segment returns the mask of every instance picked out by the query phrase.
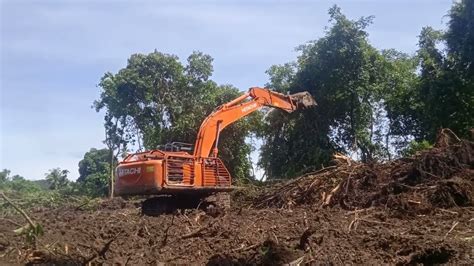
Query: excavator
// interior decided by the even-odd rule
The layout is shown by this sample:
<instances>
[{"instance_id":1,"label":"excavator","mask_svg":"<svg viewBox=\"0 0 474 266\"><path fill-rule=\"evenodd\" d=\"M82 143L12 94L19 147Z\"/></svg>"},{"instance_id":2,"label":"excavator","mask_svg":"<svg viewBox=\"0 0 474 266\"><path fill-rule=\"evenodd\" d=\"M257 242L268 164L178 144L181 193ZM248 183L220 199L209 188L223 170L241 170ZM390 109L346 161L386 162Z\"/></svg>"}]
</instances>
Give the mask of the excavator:
<instances>
[{"instance_id":1,"label":"excavator","mask_svg":"<svg viewBox=\"0 0 474 266\"><path fill-rule=\"evenodd\" d=\"M280 109L290 113L299 109L305 109L316 105L315 99L307 92L302 92L290 95L281 94L266 88L252 87L247 92L233 100L218 107L202 122L193 148L190 144L176 142L165 145L158 149L130 154L123 159L116 168L115 194L119 196L142 195L154 195L142 203L142 212L157 214L171 212L176 209L187 208L193 208L197 204L201 204L205 198L213 198L213 204L228 207L230 198L221 197L236 188L232 184L232 178L224 164L218 157L218 148L220 132L234 122L266 106Z\"/></svg>"}]
</instances>

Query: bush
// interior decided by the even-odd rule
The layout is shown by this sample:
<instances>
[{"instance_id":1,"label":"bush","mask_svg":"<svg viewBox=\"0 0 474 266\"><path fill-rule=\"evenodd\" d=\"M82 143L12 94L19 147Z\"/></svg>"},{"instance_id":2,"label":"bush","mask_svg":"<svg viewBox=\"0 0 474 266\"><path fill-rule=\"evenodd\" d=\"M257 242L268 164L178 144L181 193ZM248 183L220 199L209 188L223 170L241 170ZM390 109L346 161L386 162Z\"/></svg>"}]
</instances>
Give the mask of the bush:
<instances>
[{"instance_id":1,"label":"bush","mask_svg":"<svg viewBox=\"0 0 474 266\"><path fill-rule=\"evenodd\" d=\"M401 152L402 156L407 157L413 156L414 155L418 152L425 150L430 149L434 146L428 142L429 141L424 140L419 142L415 141L411 141L407 147Z\"/></svg>"}]
</instances>

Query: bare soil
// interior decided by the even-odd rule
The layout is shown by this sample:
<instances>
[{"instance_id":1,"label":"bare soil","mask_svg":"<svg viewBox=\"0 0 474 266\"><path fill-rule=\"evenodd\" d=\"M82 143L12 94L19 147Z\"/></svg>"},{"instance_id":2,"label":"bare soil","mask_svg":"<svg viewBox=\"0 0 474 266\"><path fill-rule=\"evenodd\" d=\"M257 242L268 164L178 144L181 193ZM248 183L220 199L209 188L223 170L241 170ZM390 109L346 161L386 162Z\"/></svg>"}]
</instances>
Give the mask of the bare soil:
<instances>
[{"instance_id":1,"label":"bare soil","mask_svg":"<svg viewBox=\"0 0 474 266\"><path fill-rule=\"evenodd\" d=\"M434 264L443 263L472 265L474 261L474 182L474 143L446 135L439 139L435 148L412 157L381 164L362 164L345 159L335 160L335 165L290 181L269 186L242 189L233 194L233 208L220 213L207 213L201 210L185 210L155 217L141 215L139 201L126 201L120 198L104 201L92 210L67 204L62 208L30 211L31 218L44 226L45 234L39 238L37 245L26 244L24 237L17 235L12 231L25 223L21 216L0 217L0 264L104 264L135 265L164 263L174 264L244 265L249 264L277 265L322 264Z\"/></svg>"}]
</instances>

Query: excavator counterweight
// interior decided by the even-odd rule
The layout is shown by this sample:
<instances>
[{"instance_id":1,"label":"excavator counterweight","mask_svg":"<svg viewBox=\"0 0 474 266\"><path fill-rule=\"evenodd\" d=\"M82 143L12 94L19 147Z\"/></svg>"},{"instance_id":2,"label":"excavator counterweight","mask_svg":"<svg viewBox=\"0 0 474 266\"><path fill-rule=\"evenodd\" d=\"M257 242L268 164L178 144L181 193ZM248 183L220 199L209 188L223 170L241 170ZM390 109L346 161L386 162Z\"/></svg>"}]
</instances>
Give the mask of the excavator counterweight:
<instances>
[{"instance_id":1,"label":"excavator counterweight","mask_svg":"<svg viewBox=\"0 0 474 266\"><path fill-rule=\"evenodd\" d=\"M128 155L119 164L116 169L115 193L121 196L132 195L162 195L161 202L166 202L167 207L171 202L182 206L177 202L183 202L185 206L190 202L197 201L214 193L231 191L233 189L230 174L221 160L217 157L219 134L225 127L265 106L277 108L290 112L315 106L316 102L308 92L302 92L291 95L285 95L265 88L253 87L246 93L231 101L216 108L202 123L198 133L192 154L178 147L190 147L182 144L175 148L159 150L152 150ZM150 201L143 206L151 206ZM169 208L159 207L162 211Z\"/></svg>"}]
</instances>

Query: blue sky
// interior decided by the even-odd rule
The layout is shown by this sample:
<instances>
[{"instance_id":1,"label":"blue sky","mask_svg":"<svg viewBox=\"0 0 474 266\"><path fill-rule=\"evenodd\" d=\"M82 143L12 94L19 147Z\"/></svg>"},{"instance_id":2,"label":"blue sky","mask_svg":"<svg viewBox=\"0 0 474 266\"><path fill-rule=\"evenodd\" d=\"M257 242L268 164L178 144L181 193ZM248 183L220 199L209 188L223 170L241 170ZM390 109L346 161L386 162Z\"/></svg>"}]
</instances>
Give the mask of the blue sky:
<instances>
[{"instance_id":1,"label":"blue sky","mask_svg":"<svg viewBox=\"0 0 474 266\"><path fill-rule=\"evenodd\" d=\"M108 71L115 72L125 66L127 58L133 53L147 53L155 50L178 55L183 61L194 50L200 50L214 57L214 80L222 84L232 84L244 90L252 86L262 86L268 81L264 71L274 64L280 64L296 59L294 47L322 36L328 23L327 10L334 4L338 4L349 18L374 15L374 24L368 28L370 43L379 49L394 48L411 54L416 51L417 37L422 27L428 25L444 30L447 21L446 14L452 4L450 0L411 0L385 1L367 0L345 1L109 1L72 1L56 0L52 1L0 0L1 23L0 114L0 169L6 168L29 179L43 178L48 169L58 167L70 170L70 179L78 178L77 164L87 150L93 147L103 147L102 115L90 108L93 101L99 97L99 90L96 85L103 74Z\"/></svg>"}]
</instances>

